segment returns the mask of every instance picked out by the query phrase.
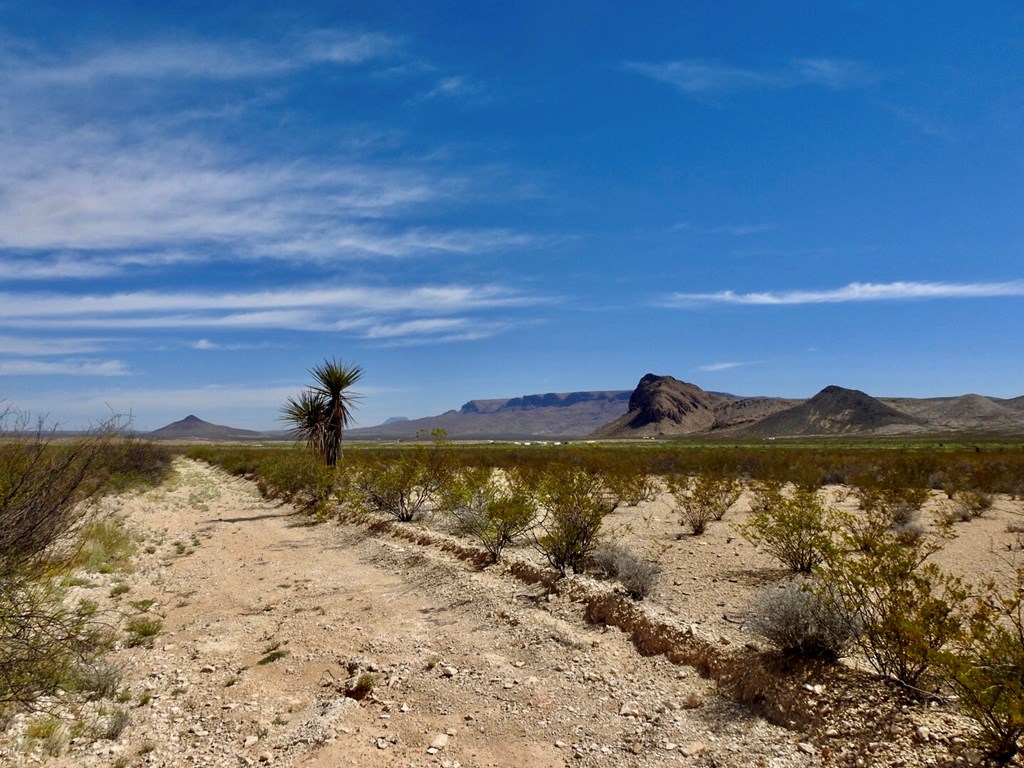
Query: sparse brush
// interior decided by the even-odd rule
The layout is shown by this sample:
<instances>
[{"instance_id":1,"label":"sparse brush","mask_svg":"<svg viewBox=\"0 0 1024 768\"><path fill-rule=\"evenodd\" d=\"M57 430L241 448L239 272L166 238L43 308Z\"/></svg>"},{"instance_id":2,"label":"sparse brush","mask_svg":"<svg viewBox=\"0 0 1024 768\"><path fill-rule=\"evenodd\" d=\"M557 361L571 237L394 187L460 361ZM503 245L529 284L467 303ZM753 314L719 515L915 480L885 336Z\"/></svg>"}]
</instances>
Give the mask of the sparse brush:
<instances>
[{"instance_id":1,"label":"sparse brush","mask_svg":"<svg viewBox=\"0 0 1024 768\"><path fill-rule=\"evenodd\" d=\"M740 484L734 477L707 472L703 472L692 478L682 475L671 475L667 481L669 490L678 504L682 524L688 526L694 535L702 535L711 521L720 521L740 496Z\"/></svg>"},{"instance_id":2,"label":"sparse brush","mask_svg":"<svg viewBox=\"0 0 1024 768\"><path fill-rule=\"evenodd\" d=\"M611 504L606 500L603 491L603 481L599 474L576 466L560 467L555 466L546 472L540 481L539 496L546 513L540 534L534 536L534 543L551 565L564 575L571 569L574 573L582 573L587 561L599 542L599 535L604 519L612 510Z\"/></svg>"},{"instance_id":3,"label":"sparse brush","mask_svg":"<svg viewBox=\"0 0 1024 768\"><path fill-rule=\"evenodd\" d=\"M617 579L629 595L636 599L642 599L650 594L657 582L662 570L659 564L647 561L637 556L626 547L616 544L601 544L593 554L590 560L609 577Z\"/></svg>"},{"instance_id":4,"label":"sparse brush","mask_svg":"<svg viewBox=\"0 0 1024 768\"><path fill-rule=\"evenodd\" d=\"M442 506L448 509L459 532L474 537L488 552L493 562L497 562L505 548L536 525L537 505L535 496L513 475L498 479L490 468L464 468L457 473L442 496Z\"/></svg>"},{"instance_id":5,"label":"sparse brush","mask_svg":"<svg viewBox=\"0 0 1024 768\"><path fill-rule=\"evenodd\" d=\"M97 738L105 740L114 741L118 740L123 732L131 722L131 714L127 709L121 708L117 708L110 714L97 732Z\"/></svg>"},{"instance_id":6,"label":"sparse brush","mask_svg":"<svg viewBox=\"0 0 1024 768\"><path fill-rule=\"evenodd\" d=\"M756 490L754 502L754 512L746 522L736 527L748 539L764 548L792 571L799 573L810 573L815 566L820 563L833 546L834 512L822 504L814 491L797 488L788 496L779 485L764 485Z\"/></svg>"},{"instance_id":7,"label":"sparse brush","mask_svg":"<svg viewBox=\"0 0 1024 768\"><path fill-rule=\"evenodd\" d=\"M993 506L993 498L991 494L986 493L976 490L962 490L956 492L953 497L955 502L959 504L969 515L968 519L972 518L979 517Z\"/></svg>"},{"instance_id":8,"label":"sparse brush","mask_svg":"<svg viewBox=\"0 0 1024 768\"><path fill-rule=\"evenodd\" d=\"M150 646L154 638L162 631L163 623L159 618L151 615L140 615L129 618L125 626L128 636L125 640L125 647Z\"/></svg>"},{"instance_id":9,"label":"sparse brush","mask_svg":"<svg viewBox=\"0 0 1024 768\"><path fill-rule=\"evenodd\" d=\"M969 617L956 640L936 655L939 674L956 693L956 706L978 724L987 756L991 762L1000 765L1010 763L1019 752L1019 744L1024 735L1024 679L1021 674L1024 663L1024 568L1016 568L1008 584L990 580L972 597Z\"/></svg>"},{"instance_id":10,"label":"sparse brush","mask_svg":"<svg viewBox=\"0 0 1024 768\"><path fill-rule=\"evenodd\" d=\"M363 673L356 676L347 682L345 688L345 696L353 699L357 701L361 701L371 694L374 689L376 684L376 680L375 676L369 673Z\"/></svg>"},{"instance_id":11,"label":"sparse brush","mask_svg":"<svg viewBox=\"0 0 1024 768\"><path fill-rule=\"evenodd\" d=\"M657 488L651 475L638 456L631 455L623 457L621 453L600 462L600 469L605 482L605 490L614 505L636 506L645 501L653 501L657 494Z\"/></svg>"},{"instance_id":12,"label":"sparse brush","mask_svg":"<svg viewBox=\"0 0 1024 768\"><path fill-rule=\"evenodd\" d=\"M749 610L749 622L752 630L763 637L784 654L834 662L843 657L856 635L856 620L835 603L827 600L809 589L800 581L791 581L782 588L765 590L755 600Z\"/></svg>"},{"instance_id":13,"label":"sparse brush","mask_svg":"<svg viewBox=\"0 0 1024 768\"><path fill-rule=\"evenodd\" d=\"M70 738L66 728L60 719L49 715L44 715L31 719L26 727L25 736L31 742L38 742L47 755L55 757L61 755L67 746Z\"/></svg>"},{"instance_id":14,"label":"sparse brush","mask_svg":"<svg viewBox=\"0 0 1024 768\"><path fill-rule=\"evenodd\" d=\"M131 559L137 549L137 541L128 528L125 520L117 516L103 516L89 521L82 529L82 541L72 565L88 572L103 573L125 572L131 570Z\"/></svg>"},{"instance_id":15,"label":"sparse brush","mask_svg":"<svg viewBox=\"0 0 1024 768\"><path fill-rule=\"evenodd\" d=\"M897 537L883 512L877 511L866 516L849 516L841 532L839 541L822 564L812 588L827 601L840 607L846 614L857 617L858 631L855 642L862 655L880 675L891 678L908 687L915 687L933 665L937 654L960 634L968 592L962 580L942 571L927 559L941 548L941 538L925 536L909 545Z\"/></svg>"}]
</instances>

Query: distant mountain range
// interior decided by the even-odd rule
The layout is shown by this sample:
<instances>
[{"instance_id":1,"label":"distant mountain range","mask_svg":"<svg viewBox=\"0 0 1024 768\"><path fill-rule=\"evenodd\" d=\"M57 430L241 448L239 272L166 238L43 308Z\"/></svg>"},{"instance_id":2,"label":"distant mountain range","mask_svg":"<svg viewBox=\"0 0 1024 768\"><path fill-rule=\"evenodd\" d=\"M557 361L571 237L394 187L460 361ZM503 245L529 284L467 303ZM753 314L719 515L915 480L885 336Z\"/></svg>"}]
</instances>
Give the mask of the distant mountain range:
<instances>
[{"instance_id":1,"label":"distant mountain range","mask_svg":"<svg viewBox=\"0 0 1024 768\"><path fill-rule=\"evenodd\" d=\"M592 437L609 438L646 437L671 437L691 435L724 435L755 438L828 435L890 435L959 432L994 434L1024 434L1024 397L1000 399L971 394L957 397L917 399L909 398L876 398L856 390L830 385L808 400L761 397L747 397L707 392L694 385L670 377L649 374L644 376L631 396L627 413L596 431Z\"/></svg>"},{"instance_id":2,"label":"distant mountain range","mask_svg":"<svg viewBox=\"0 0 1024 768\"><path fill-rule=\"evenodd\" d=\"M569 439L585 437L605 439L705 436L764 438L807 436L900 435L957 433L1004 435L1024 435L1024 397L1001 399L974 394L934 398L875 398L860 391L830 385L809 399L750 397L707 391L672 377L646 374L632 392L628 390L536 394L506 399L470 400L460 409L421 419L393 418L378 426L347 430L346 437L356 439L407 439L442 428L452 439ZM211 424L192 415L148 434L153 439L245 440L286 438L288 433L277 431L264 433Z\"/></svg>"},{"instance_id":3,"label":"distant mountain range","mask_svg":"<svg viewBox=\"0 0 1024 768\"><path fill-rule=\"evenodd\" d=\"M452 410L437 416L417 419L391 420L380 426L348 430L347 434L355 439L411 438L421 431L428 433L435 429L444 429L450 437L461 439L559 439L579 437L593 432L626 412L631 394L629 390L538 394L505 399L470 400L458 410Z\"/></svg>"}]
</instances>

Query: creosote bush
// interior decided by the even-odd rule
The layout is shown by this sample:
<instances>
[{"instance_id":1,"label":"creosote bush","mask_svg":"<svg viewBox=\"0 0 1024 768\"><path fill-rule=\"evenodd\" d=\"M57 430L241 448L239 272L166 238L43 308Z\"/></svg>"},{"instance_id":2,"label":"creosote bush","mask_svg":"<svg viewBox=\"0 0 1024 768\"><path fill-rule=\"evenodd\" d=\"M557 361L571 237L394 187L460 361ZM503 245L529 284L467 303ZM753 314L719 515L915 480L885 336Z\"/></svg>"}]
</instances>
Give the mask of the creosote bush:
<instances>
[{"instance_id":1,"label":"creosote bush","mask_svg":"<svg viewBox=\"0 0 1024 768\"><path fill-rule=\"evenodd\" d=\"M998 764L1008 764L1018 753L1021 739L1024 735L1024 568L1017 566L1006 584L989 579L972 598L967 619L955 640L935 654L936 667L939 675L956 694L957 706L980 726L983 743L989 758Z\"/></svg>"},{"instance_id":2,"label":"creosote bush","mask_svg":"<svg viewBox=\"0 0 1024 768\"><path fill-rule=\"evenodd\" d=\"M350 498L369 511L383 514L401 522L410 522L423 514L431 503L442 497L451 482L457 468L443 430L434 430L430 445L420 444L404 449L396 454L364 458L355 466L349 467L350 479L348 483L351 493Z\"/></svg>"},{"instance_id":3,"label":"creosote bush","mask_svg":"<svg viewBox=\"0 0 1024 768\"><path fill-rule=\"evenodd\" d=\"M856 645L863 656L880 675L891 678L908 687L915 687L932 666L937 654L958 636L968 591L960 580L940 570L929 558L942 547L941 538L925 537L909 544L895 533L884 510L872 514L849 517L840 530L836 546L830 549L820 566L815 588L820 597L857 621Z\"/></svg>"},{"instance_id":4,"label":"creosote bush","mask_svg":"<svg viewBox=\"0 0 1024 768\"><path fill-rule=\"evenodd\" d=\"M623 455L621 451L617 454L610 454L598 463L598 468L604 479L606 493L615 505L637 506L643 501L653 501L657 494L657 488L653 477L638 456L632 453Z\"/></svg>"},{"instance_id":5,"label":"creosote bush","mask_svg":"<svg viewBox=\"0 0 1024 768\"><path fill-rule=\"evenodd\" d=\"M700 535L704 533L709 522L721 520L732 505L738 500L741 490L738 479L729 475L712 472L702 472L694 477L676 474L670 475L667 480L669 490L679 507L682 524L689 527L693 535Z\"/></svg>"},{"instance_id":6,"label":"creosote bush","mask_svg":"<svg viewBox=\"0 0 1024 768\"><path fill-rule=\"evenodd\" d=\"M451 515L459 532L473 537L483 545L494 563L498 561L504 548L536 526L537 506L535 497L515 473L506 473L501 478L489 467L465 468L455 473L442 496L442 505Z\"/></svg>"},{"instance_id":7,"label":"creosote bush","mask_svg":"<svg viewBox=\"0 0 1024 768\"><path fill-rule=\"evenodd\" d=\"M596 547L604 519L613 509L604 492L604 480L598 473L573 465L560 467L556 465L547 470L539 480L538 495L544 514L539 530L534 536L534 543L551 565L564 575L571 569L575 574L583 572L590 556Z\"/></svg>"},{"instance_id":8,"label":"creosote bush","mask_svg":"<svg viewBox=\"0 0 1024 768\"><path fill-rule=\"evenodd\" d=\"M170 466L168 454L160 449L149 450L141 443L125 436L120 422L115 416L82 438L58 441L42 422L32 424L28 416L9 408L0 413L0 712L14 705L30 707L42 697L75 689L100 653L112 646L108 630L98 620L94 606L84 601L72 606L63 585L81 552L80 537L84 521L91 520L89 502L107 492L159 480Z\"/></svg>"},{"instance_id":9,"label":"creosote bush","mask_svg":"<svg viewBox=\"0 0 1024 768\"><path fill-rule=\"evenodd\" d=\"M261 463L257 480L257 486L264 497L283 501L295 505L307 513L321 518L331 515L343 484L344 470L337 466L327 465L314 454L303 450L290 450L276 453L272 458Z\"/></svg>"},{"instance_id":10,"label":"creosote bush","mask_svg":"<svg viewBox=\"0 0 1024 768\"><path fill-rule=\"evenodd\" d=\"M823 505L815 491L796 487L788 495L778 484L763 484L756 489L753 505L753 514L736 528L749 540L761 546L792 571L798 573L810 573L827 555L833 545L834 512Z\"/></svg>"}]
</instances>

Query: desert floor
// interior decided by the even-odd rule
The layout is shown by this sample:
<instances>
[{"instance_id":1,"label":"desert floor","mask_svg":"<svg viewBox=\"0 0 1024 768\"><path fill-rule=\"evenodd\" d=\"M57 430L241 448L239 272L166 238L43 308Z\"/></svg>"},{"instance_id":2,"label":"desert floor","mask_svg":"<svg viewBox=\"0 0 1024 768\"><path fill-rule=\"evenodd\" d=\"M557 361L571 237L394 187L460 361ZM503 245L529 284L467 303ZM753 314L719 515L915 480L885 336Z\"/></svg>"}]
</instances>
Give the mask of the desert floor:
<instances>
[{"instance_id":1,"label":"desert floor","mask_svg":"<svg viewBox=\"0 0 1024 768\"><path fill-rule=\"evenodd\" d=\"M104 604L121 623L140 613L162 617L163 629L150 647L121 648L113 656L122 673L122 703L95 705L98 719L122 708L131 720L116 740L73 739L57 757L21 737L29 717L20 717L0 741L0 764L68 766L228 766L269 764L295 766L657 766L976 765L969 724L939 698L909 699L851 665L802 672L795 685L801 712L813 714L812 721L793 729L770 723L691 667L639 651L630 632L586 620L581 590L611 593L614 585L574 576L572 590L521 581L506 564L482 568L435 544L445 538L440 521L414 524L436 533L417 543L381 527L330 522L314 525L288 506L262 499L251 482L230 477L204 464L181 459L171 480L157 490L107 499L105 505L145 539L131 574L92 575L88 596ZM741 653L758 640L745 629L744 613L758 591L783 582L786 574L732 528L745 514L745 500L701 537L688 536L663 500L618 509L608 520L610 532L665 567L658 587L642 608L726 653ZM1017 538L1007 525L1023 523L1021 502L1002 498L983 517L957 526L958 536L939 557L942 564L973 577L1005 567ZM373 689L360 701L345 695L346 681L366 674ZM508 558L540 564L537 553L520 546Z\"/></svg>"}]
</instances>

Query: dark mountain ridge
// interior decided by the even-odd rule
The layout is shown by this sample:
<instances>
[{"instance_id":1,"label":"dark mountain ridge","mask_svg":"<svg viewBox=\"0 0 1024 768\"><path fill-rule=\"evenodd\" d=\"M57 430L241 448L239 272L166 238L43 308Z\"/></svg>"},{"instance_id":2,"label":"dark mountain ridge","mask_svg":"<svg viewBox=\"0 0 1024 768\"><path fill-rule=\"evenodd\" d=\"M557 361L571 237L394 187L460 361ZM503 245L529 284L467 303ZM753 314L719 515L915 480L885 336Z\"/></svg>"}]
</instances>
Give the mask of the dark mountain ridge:
<instances>
[{"instance_id":1,"label":"dark mountain ridge","mask_svg":"<svg viewBox=\"0 0 1024 768\"><path fill-rule=\"evenodd\" d=\"M209 423L193 415L189 415L185 418L148 433L146 436L151 439L196 439L229 440L256 439L266 437L265 433Z\"/></svg>"}]
</instances>

